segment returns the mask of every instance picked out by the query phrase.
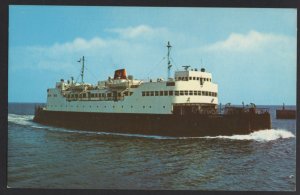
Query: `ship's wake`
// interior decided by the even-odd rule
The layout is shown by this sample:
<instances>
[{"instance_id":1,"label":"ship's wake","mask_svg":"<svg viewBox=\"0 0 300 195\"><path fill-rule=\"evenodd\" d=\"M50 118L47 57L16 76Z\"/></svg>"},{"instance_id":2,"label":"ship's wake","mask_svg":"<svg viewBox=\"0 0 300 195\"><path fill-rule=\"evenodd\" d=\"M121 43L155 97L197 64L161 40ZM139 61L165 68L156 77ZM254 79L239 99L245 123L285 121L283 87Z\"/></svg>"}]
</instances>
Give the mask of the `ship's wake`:
<instances>
[{"instance_id":1,"label":"ship's wake","mask_svg":"<svg viewBox=\"0 0 300 195\"><path fill-rule=\"evenodd\" d=\"M245 135L241 135L223 136L206 136L201 138L212 139L221 139L240 140L252 140L260 142L264 142L271 141L275 140L280 139L294 138L295 136L293 133L287 130L283 129L266 129L264 130L256 131L252 133Z\"/></svg>"},{"instance_id":2,"label":"ship's wake","mask_svg":"<svg viewBox=\"0 0 300 195\"><path fill-rule=\"evenodd\" d=\"M172 140L185 139L216 139L239 140L246 140L262 142L266 142L281 139L295 138L295 135L291 132L287 130L283 129L267 129L258 131L245 135L239 135L225 136L221 135L217 136L192 137L175 137L165 136L151 135L133 134L119 133L103 132L85 131L61 128L52 127L52 126L41 125L36 123L32 121L34 116L32 115L26 115L8 114L8 122L10 122L18 125L30 127L36 129L41 129L53 131L69 133L90 134L106 136L118 136L133 137L149 139L168 139Z\"/></svg>"}]
</instances>

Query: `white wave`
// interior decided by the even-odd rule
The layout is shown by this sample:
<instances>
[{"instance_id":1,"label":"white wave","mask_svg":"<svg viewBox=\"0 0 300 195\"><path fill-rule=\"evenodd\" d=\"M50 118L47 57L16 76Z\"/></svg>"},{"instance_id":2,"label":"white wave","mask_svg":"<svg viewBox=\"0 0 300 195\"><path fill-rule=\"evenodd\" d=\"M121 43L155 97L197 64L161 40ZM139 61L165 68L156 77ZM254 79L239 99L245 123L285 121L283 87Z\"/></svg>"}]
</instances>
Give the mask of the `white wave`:
<instances>
[{"instance_id":1,"label":"white wave","mask_svg":"<svg viewBox=\"0 0 300 195\"><path fill-rule=\"evenodd\" d=\"M32 120L33 120L34 115L22 115L12 114L8 114L8 122L10 122L21 125L31 125L33 124Z\"/></svg>"},{"instance_id":2,"label":"white wave","mask_svg":"<svg viewBox=\"0 0 300 195\"><path fill-rule=\"evenodd\" d=\"M256 131L252 133L245 135L241 135L223 136L206 136L201 138L215 139L218 138L222 139L241 140L252 140L260 142L264 142L271 141L275 140L280 139L294 138L295 136L292 132L282 129L266 129L268 130L264 130Z\"/></svg>"}]
</instances>

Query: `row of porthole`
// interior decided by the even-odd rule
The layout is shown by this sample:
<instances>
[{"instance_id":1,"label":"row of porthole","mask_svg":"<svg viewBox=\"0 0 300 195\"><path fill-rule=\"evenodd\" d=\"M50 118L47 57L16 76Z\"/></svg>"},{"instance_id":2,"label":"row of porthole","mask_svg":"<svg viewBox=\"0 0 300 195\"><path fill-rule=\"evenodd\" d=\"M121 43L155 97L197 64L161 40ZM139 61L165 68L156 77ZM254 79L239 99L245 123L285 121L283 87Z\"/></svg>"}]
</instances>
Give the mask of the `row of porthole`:
<instances>
[{"instance_id":1,"label":"row of porthole","mask_svg":"<svg viewBox=\"0 0 300 195\"><path fill-rule=\"evenodd\" d=\"M60 106L54 105L49 105L49 107L58 107ZM60 107L68 107L67 105L65 106L61 105ZM80 106L77 105L76 107L78 108ZM86 106L83 105L82 107L84 108ZM104 106L104 108L107 108L107 106ZM112 108L115 108L115 106L112 106ZM143 108L146 108L146 106L143 106ZM89 107L92 108L91 104ZM97 106L95 107L99 108L99 106ZM123 105L120 107L123 108ZM149 108L152 108L150 105ZM133 108L133 106L130 107ZM162 107L165 108L165 106ZM71 106L70 107L74 107L72 106Z\"/></svg>"}]
</instances>

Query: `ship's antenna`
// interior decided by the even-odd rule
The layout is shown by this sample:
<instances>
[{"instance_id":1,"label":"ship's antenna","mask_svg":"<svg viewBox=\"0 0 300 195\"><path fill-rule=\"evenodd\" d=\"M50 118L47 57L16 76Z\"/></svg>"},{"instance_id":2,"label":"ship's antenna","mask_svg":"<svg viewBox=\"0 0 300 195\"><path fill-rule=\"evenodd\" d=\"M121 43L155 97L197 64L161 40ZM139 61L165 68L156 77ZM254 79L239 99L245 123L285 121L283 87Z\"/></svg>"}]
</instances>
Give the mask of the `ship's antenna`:
<instances>
[{"instance_id":1,"label":"ship's antenna","mask_svg":"<svg viewBox=\"0 0 300 195\"><path fill-rule=\"evenodd\" d=\"M168 78L170 78L170 70L172 66L171 64L170 57L170 53L171 49L172 45L171 47L169 40L167 45L168 51L168 55L167 53L168 61Z\"/></svg>"},{"instance_id":2,"label":"ship's antenna","mask_svg":"<svg viewBox=\"0 0 300 195\"><path fill-rule=\"evenodd\" d=\"M84 63L85 59L84 61L84 56L78 61L79 63L82 62L81 75L80 73L81 77L81 83L84 83L84 79L83 81L84 75Z\"/></svg>"}]
</instances>

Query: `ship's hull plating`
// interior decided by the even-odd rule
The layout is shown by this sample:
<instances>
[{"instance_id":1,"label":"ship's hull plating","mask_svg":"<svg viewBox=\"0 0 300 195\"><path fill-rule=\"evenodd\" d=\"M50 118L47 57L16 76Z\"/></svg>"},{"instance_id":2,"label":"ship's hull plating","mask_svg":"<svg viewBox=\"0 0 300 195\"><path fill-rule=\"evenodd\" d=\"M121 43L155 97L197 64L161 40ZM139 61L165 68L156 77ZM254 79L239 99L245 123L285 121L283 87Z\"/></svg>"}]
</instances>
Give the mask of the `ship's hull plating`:
<instances>
[{"instance_id":1,"label":"ship's hull plating","mask_svg":"<svg viewBox=\"0 0 300 195\"><path fill-rule=\"evenodd\" d=\"M210 115L192 114L188 115L162 114L127 114L105 113L68 112L40 110L35 113L34 121L43 124L75 129L90 131L108 132L133 134L154 135L168 136L185 137L215 136L220 135L248 134L254 131L271 128L270 114L268 113L259 114L249 113L229 115Z\"/></svg>"}]
</instances>

